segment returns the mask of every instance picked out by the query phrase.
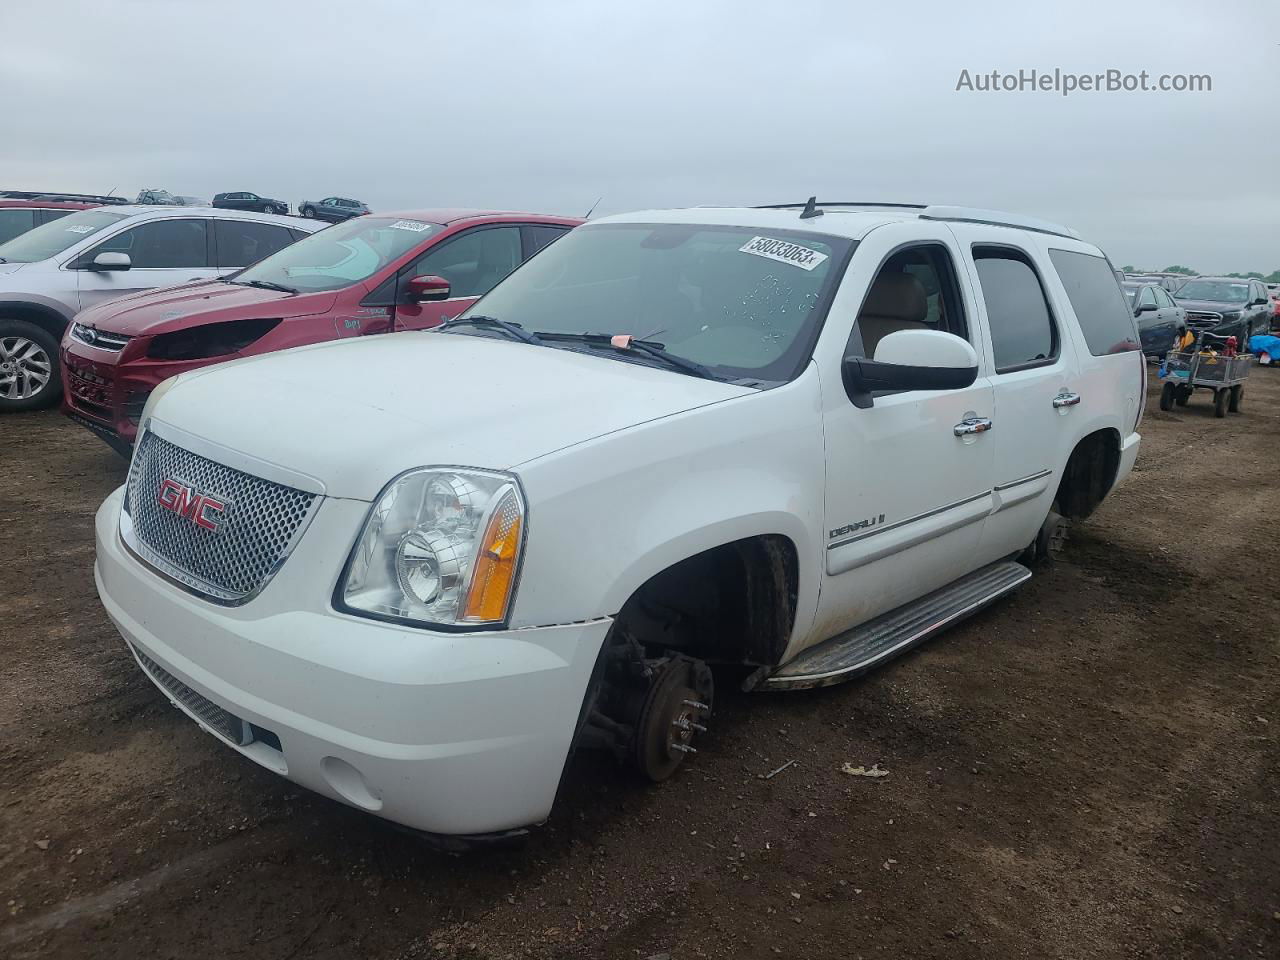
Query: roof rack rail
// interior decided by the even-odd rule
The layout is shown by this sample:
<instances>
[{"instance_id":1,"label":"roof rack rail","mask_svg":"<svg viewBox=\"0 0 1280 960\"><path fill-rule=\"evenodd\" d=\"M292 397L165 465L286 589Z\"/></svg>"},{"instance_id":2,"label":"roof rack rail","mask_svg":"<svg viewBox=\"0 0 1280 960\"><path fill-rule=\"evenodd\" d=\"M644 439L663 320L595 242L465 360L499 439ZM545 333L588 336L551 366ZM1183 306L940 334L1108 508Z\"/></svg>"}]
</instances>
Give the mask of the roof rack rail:
<instances>
[{"instance_id":1,"label":"roof rack rail","mask_svg":"<svg viewBox=\"0 0 1280 960\"><path fill-rule=\"evenodd\" d=\"M755 205L754 209L802 209L807 207L809 203L816 203L816 207L878 207L904 209L926 209L928 204L893 202L867 201L816 201L812 200L803 202Z\"/></svg>"},{"instance_id":2,"label":"roof rack rail","mask_svg":"<svg viewBox=\"0 0 1280 960\"><path fill-rule=\"evenodd\" d=\"M55 191L32 191L0 190L0 199L15 199L41 201L59 201L82 202L117 205L129 204L129 200L123 197L59 192Z\"/></svg>"},{"instance_id":3,"label":"roof rack rail","mask_svg":"<svg viewBox=\"0 0 1280 960\"><path fill-rule=\"evenodd\" d=\"M1042 233L1076 239L1081 239L1080 234L1074 229L1045 220L992 210L955 206L931 205L924 208L920 215L921 219L985 224L1012 227Z\"/></svg>"}]
</instances>

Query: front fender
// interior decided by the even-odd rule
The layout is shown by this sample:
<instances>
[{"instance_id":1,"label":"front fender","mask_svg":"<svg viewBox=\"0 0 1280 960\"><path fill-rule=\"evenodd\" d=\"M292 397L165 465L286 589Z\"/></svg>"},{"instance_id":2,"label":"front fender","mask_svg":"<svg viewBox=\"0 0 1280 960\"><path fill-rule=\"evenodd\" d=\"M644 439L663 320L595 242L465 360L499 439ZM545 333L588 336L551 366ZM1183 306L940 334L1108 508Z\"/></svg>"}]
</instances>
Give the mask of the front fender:
<instances>
[{"instance_id":1,"label":"front fender","mask_svg":"<svg viewBox=\"0 0 1280 960\"><path fill-rule=\"evenodd\" d=\"M517 467L529 501L528 535L512 626L534 626L614 615L646 580L679 561L734 540L770 533L787 537L796 547L799 578L794 636L808 631L817 603L823 527L824 448L817 378L811 371L790 384L706 406L593 439Z\"/></svg>"}]
</instances>

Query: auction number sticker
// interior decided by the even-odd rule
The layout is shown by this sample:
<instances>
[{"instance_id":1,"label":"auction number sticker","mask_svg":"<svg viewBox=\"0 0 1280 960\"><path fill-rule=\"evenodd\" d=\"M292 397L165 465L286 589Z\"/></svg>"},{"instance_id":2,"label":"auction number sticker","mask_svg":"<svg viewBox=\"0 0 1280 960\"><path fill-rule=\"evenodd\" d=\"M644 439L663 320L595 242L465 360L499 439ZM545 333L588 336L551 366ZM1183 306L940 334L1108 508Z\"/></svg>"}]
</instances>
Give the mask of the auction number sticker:
<instances>
[{"instance_id":1,"label":"auction number sticker","mask_svg":"<svg viewBox=\"0 0 1280 960\"><path fill-rule=\"evenodd\" d=\"M83 234L91 232L94 228L90 225L73 225L66 227L66 231L78 234Z\"/></svg>"},{"instance_id":2,"label":"auction number sticker","mask_svg":"<svg viewBox=\"0 0 1280 960\"><path fill-rule=\"evenodd\" d=\"M389 226L392 228L414 232L423 232L429 229L429 224L408 220L399 220Z\"/></svg>"},{"instance_id":3,"label":"auction number sticker","mask_svg":"<svg viewBox=\"0 0 1280 960\"><path fill-rule=\"evenodd\" d=\"M761 236L756 236L738 249L743 252L799 267L810 272L828 259L828 255L793 242Z\"/></svg>"}]
</instances>

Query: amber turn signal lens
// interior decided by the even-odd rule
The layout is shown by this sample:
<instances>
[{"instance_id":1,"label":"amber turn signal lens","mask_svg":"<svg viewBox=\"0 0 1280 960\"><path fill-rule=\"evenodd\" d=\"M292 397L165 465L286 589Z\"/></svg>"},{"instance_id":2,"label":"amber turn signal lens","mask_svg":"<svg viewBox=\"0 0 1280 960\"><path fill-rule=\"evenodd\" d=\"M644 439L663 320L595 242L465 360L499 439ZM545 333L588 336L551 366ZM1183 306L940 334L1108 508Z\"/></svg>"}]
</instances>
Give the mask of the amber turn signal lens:
<instances>
[{"instance_id":1,"label":"amber turn signal lens","mask_svg":"<svg viewBox=\"0 0 1280 960\"><path fill-rule=\"evenodd\" d=\"M463 620L471 622L500 622L505 619L514 585L522 531L522 519L520 506L514 491L508 490L490 517L482 538L465 604Z\"/></svg>"}]
</instances>

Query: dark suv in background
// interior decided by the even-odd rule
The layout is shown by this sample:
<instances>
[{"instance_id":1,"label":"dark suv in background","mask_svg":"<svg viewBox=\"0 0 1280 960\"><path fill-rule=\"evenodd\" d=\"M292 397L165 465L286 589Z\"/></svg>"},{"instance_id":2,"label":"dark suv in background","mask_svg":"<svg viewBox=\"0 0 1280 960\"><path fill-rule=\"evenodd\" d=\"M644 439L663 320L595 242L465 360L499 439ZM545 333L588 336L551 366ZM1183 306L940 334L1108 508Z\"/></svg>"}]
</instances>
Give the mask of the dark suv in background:
<instances>
[{"instance_id":1,"label":"dark suv in background","mask_svg":"<svg viewBox=\"0 0 1280 960\"><path fill-rule=\"evenodd\" d=\"M243 210L279 214L288 214L289 206L286 202L260 196L254 193L244 191L219 193L214 196L212 206L216 208Z\"/></svg>"},{"instance_id":2,"label":"dark suv in background","mask_svg":"<svg viewBox=\"0 0 1280 960\"><path fill-rule=\"evenodd\" d=\"M301 216L326 220L333 222L339 222L372 212L366 204L357 200L335 196L326 198L320 201L310 201L304 200L299 206L299 212Z\"/></svg>"},{"instance_id":3,"label":"dark suv in background","mask_svg":"<svg viewBox=\"0 0 1280 960\"><path fill-rule=\"evenodd\" d=\"M1269 333L1273 310L1265 286L1256 279L1225 277L1197 277L1180 286L1174 296L1180 306L1186 310L1188 327L1197 332L1208 330L1219 336L1236 336L1240 348L1245 349L1249 336Z\"/></svg>"}]
</instances>

